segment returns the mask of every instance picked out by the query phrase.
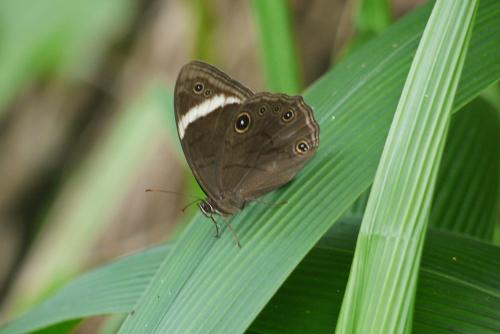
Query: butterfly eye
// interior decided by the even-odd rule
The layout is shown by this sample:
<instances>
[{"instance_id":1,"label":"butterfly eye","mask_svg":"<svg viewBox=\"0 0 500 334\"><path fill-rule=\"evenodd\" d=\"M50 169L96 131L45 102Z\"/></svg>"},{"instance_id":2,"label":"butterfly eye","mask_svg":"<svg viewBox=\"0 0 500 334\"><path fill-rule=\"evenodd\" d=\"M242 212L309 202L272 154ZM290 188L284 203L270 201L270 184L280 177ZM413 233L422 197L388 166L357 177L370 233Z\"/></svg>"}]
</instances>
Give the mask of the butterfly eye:
<instances>
[{"instance_id":1,"label":"butterfly eye","mask_svg":"<svg viewBox=\"0 0 500 334\"><path fill-rule=\"evenodd\" d=\"M210 217L214 212L213 207L208 202L204 201L203 201L198 205L201 211L205 216Z\"/></svg>"},{"instance_id":2,"label":"butterfly eye","mask_svg":"<svg viewBox=\"0 0 500 334\"><path fill-rule=\"evenodd\" d=\"M245 133L249 129L251 122L251 118L249 113L247 112L243 112L239 114L235 123L235 131L240 134Z\"/></svg>"},{"instance_id":3,"label":"butterfly eye","mask_svg":"<svg viewBox=\"0 0 500 334\"><path fill-rule=\"evenodd\" d=\"M211 95L211 90L210 89L206 89L204 92L204 95L207 97Z\"/></svg>"},{"instance_id":4,"label":"butterfly eye","mask_svg":"<svg viewBox=\"0 0 500 334\"><path fill-rule=\"evenodd\" d=\"M291 109L289 109L289 110L285 112L282 116L282 120L285 122L289 122L290 121L294 118L294 111Z\"/></svg>"},{"instance_id":5,"label":"butterfly eye","mask_svg":"<svg viewBox=\"0 0 500 334\"><path fill-rule=\"evenodd\" d=\"M204 85L201 83L199 82L194 85L193 89L196 94L200 94L203 90L204 89Z\"/></svg>"},{"instance_id":6,"label":"butterfly eye","mask_svg":"<svg viewBox=\"0 0 500 334\"><path fill-rule=\"evenodd\" d=\"M301 140L297 142L295 146L295 151L300 154L302 154L306 153L309 149L310 148L308 142L304 140Z\"/></svg>"},{"instance_id":7,"label":"butterfly eye","mask_svg":"<svg viewBox=\"0 0 500 334\"><path fill-rule=\"evenodd\" d=\"M263 105L263 106L260 107L258 112L260 116L265 115L263 114L267 111L267 107Z\"/></svg>"}]
</instances>

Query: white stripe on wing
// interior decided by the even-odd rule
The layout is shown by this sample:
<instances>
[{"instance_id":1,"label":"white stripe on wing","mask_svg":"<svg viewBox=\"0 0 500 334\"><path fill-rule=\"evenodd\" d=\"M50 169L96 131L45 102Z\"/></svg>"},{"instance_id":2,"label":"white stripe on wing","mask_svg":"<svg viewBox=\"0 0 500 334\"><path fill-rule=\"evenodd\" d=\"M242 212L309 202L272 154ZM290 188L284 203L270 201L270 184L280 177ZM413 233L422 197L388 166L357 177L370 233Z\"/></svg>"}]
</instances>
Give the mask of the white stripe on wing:
<instances>
[{"instance_id":1,"label":"white stripe on wing","mask_svg":"<svg viewBox=\"0 0 500 334\"><path fill-rule=\"evenodd\" d=\"M206 116L212 112L227 105L237 103L241 103L241 99L231 96L227 97L221 93L220 95L216 95L209 99L190 109L186 114L182 116L178 124L178 130L180 138L183 139L188 126L192 123L198 119Z\"/></svg>"}]
</instances>

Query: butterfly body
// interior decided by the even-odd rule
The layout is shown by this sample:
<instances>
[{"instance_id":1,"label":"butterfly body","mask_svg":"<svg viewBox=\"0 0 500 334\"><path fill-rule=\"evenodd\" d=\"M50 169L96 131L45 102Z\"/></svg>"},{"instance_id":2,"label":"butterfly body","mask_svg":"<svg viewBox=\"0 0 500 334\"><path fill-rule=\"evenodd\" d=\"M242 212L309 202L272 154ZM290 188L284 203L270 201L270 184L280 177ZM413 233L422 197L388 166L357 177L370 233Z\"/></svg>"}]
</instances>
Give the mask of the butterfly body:
<instances>
[{"instance_id":1,"label":"butterfly body","mask_svg":"<svg viewBox=\"0 0 500 334\"><path fill-rule=\"evenodd\" d=\"M207 217L216 214L224 216L235 214L244 208L245 204L289 182L313 155L319 145L319 126L314 119L312 109L303 101L302 97L268 93L255 93L213 66L197 61L193 61L182 68L177 79L174 95L175 114L179 137L188 163L198 183L208 197L198 205L200 209Z\"/></svg>"}]
</instances>

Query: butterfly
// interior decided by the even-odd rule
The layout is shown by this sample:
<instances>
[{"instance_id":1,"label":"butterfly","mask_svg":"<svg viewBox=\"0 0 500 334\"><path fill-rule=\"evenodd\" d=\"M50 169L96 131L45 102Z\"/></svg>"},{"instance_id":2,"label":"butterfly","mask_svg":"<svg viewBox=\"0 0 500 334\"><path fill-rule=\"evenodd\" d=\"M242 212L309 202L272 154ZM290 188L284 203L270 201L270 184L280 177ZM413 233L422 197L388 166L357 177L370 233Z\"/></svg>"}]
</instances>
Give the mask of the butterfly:
<instances>
[{"instance_id":1,"label":"butterfly","mask_svg":"<svg viewBox=\"0 0 500 334\"><path fill-rule=\"evenodd\" d=\"M255 93L214 66L198 61L192 61L182 67L176 81L174 96L174 103L176 122L179 137L186 159L198 183L207 196L197 204L202 213L213 220L213 214L225 217L235 214L244 208L247 203L291 181L300 169L311 159L319 145L319 126L314 117L313 110L306 104L301 96L292 96L265 92Z\"/></svg>"}]
</instances>

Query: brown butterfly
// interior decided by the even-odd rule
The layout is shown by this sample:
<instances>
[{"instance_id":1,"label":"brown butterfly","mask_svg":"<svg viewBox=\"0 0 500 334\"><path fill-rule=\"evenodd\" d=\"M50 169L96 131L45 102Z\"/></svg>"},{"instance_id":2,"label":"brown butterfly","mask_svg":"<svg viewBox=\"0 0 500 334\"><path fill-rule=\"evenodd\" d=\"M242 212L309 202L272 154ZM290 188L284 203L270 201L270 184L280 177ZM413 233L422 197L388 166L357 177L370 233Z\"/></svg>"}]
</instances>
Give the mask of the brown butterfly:
<instances>
[{"instance_id":1,"label":"brown butterfly","mask_svg":"<svg viewBox=\"0 0 500 334\"><path fill-rule=\"evenodd\" d=\"M203 214L213 220L213 215L229 216L242 210L247 202L251 201L289 182L314 154L319 145L319 126L314 117L312 109L305 103L301 96L290 96L283 94L263 93L255 93L213 66L199 61L193 61L184 66L179 73L176 83L174 97L175 113L178 133L186 159L197 181L207 197L198 204Z\"/></svg>"}]
</instances>

